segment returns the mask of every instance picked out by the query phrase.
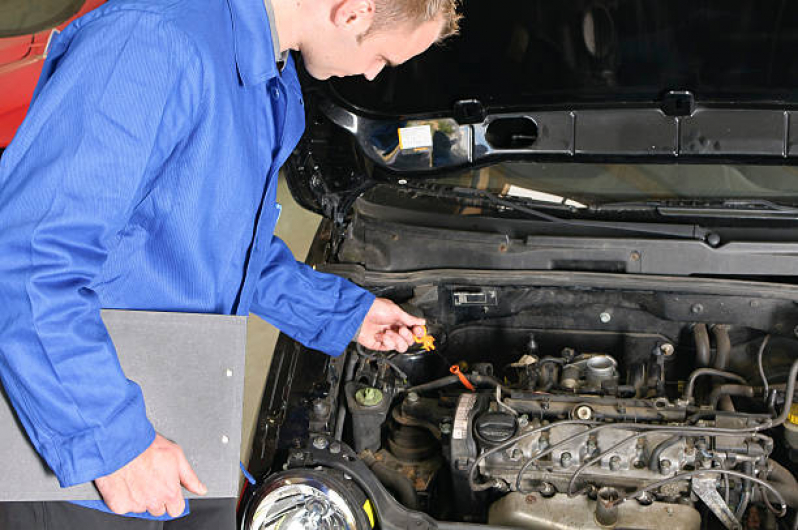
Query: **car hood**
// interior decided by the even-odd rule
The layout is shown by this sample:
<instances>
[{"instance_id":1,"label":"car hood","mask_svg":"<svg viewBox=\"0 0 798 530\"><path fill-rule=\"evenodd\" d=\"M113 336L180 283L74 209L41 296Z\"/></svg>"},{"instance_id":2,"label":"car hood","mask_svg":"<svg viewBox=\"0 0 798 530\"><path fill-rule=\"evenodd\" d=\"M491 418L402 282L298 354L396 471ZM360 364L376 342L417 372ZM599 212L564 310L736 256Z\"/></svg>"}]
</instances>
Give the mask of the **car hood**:
<instances>
[{"instance_id":1,"label":"car hood","mask_svg":"<svg viewBox=\"0 0 798 530\"><path fill-rule=\"evenodd\" d=\"M771 0L753 3L743 0L676 1L670 0L549 2L545 0L507 0L499 6L488 1L470 0L462 6L464 16L461 33L397 68L387 69L372 83L360 77L305 84L308 94L308 132L290 166L289 185L301 204L333 218L371 183L427 177L454 169L489 164L504 159L569 160L737 161L791 164L798 155L798 98L793 89L798 83L798 61L792 52L798 43L798 4Z\"/></svg>"}]
</instances>

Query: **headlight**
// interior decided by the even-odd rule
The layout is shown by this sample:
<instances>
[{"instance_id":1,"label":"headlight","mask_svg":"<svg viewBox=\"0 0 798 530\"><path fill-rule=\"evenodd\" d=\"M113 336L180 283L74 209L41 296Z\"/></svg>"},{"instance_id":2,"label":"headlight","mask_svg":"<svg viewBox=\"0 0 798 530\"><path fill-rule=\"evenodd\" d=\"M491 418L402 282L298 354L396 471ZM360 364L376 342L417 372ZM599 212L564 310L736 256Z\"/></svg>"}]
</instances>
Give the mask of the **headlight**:
<instances>
[{"instance_id":1,"label":"headlight","mask_svg":"<svg viewBox=\"0 0 798 530\"><path fill-rule=\"evenodd\" d=\"M374 527L374 513L370 502L364 494L351 480L344 478L343 473L330 470L295 469L280 473L273 477L257 491L244 514L243 530L369 530Z\"/></svg>"}]
</instances>

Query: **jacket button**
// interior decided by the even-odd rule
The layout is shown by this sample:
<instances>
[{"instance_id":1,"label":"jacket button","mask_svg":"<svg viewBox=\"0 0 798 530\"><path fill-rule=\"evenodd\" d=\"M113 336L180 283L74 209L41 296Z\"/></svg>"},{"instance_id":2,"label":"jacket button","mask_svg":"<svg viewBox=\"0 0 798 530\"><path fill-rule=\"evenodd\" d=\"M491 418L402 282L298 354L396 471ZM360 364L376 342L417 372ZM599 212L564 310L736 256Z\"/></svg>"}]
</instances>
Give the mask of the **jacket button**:
<instances>
[{"instance_id":1,"label":"jacket button","mask_svg":"<svg viewBox=\"0 0 798 530\"><path fill-rule=\"evenodd\" d=\"M280 95L280 93L279 88L275 87L272 90L272 97L275 99L279 99Z\"/></svg>"}]
</instances>

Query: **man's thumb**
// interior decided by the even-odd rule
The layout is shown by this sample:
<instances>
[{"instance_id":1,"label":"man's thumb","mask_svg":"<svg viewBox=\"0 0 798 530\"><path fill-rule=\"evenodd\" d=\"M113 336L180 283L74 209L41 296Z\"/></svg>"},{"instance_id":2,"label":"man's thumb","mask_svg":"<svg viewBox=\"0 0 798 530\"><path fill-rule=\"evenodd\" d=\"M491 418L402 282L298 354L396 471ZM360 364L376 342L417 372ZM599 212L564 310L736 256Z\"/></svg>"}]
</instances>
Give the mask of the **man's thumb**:
<instances>
[{"instance_id":1,"label":"man's thumb","mask_svg":"<svg viewBox=\"0 0 798 530\"><path fill-rule=\"evenodd\" d=\"M184 456L182 457L179 469L180 479L182 485L189 491L198 495L205 495L207 492L207 488L200 480Z\"/></svg>"}]
</instances>

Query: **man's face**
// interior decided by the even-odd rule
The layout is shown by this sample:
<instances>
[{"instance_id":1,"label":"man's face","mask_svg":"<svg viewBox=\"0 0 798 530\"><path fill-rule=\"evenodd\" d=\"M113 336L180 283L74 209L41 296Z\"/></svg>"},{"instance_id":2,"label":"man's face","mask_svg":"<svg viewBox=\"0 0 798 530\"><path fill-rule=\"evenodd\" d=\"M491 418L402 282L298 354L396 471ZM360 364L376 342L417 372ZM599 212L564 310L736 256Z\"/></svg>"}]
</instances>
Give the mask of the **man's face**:
<instances>
[{"instance_id":1,"label":"man's face","mask_svg":"<svg viewBox=\"0 0 798 530\"><path fill-rule=\"evenodd\" d=\"M322 80L334 76L364 75L368 80L373 80L384 67L398 65L423 52L437 40L442 30L443 18L438 18L414 27L409 24L382 29L358 38L359 33L344 25L335 26L306 44L301 51L306 69L314 77Z\"/></svg>"}]
</instances>

